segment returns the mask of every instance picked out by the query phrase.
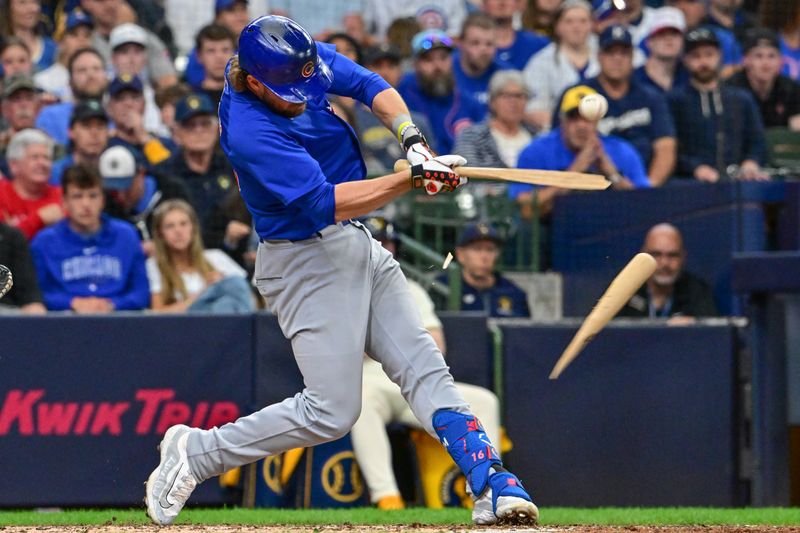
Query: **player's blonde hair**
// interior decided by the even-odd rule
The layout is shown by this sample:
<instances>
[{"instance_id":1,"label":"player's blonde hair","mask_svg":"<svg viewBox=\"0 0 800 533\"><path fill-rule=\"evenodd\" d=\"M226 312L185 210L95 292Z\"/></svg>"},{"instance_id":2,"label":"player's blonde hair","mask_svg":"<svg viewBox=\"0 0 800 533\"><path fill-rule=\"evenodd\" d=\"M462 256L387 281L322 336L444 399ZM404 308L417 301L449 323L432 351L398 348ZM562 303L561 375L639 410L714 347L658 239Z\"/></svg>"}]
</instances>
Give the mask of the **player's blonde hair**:
<instances>
[{"instance_id":1,"label":"player's blonde hair","mask_svg":"<svg viewBox=\"0 0 800 533\"><path fill-rule=\"evenodd\" d=\"M188 216L192 225L192 237L189 248L190 266L206 280L215 270L205 258L203 241L200 232L200 224L196 213L190 204L183 200L167 200L157 207L153 215L153 240L155 248L155 259L162 278L162 284L161 297L164 304L168 305L178 301L176 294L180 294L184 300L189 296L182 278L173 261L173 253L169 248L163 236L162 227L164 220L168 214L174 211L181 211Z\"/></svg>"},{"instance_id":2,"label":"player's blonde hair","mask_svg":"<svg viewBox=\"0 0 800 533\"><path fill-rule=\"evenodd\" d=\"M232 59L228 75L228 81L232 89L239 93L247 90L247 84L246 82L248 74L240 65L238 54L235 54Z\"/></svg>"}]
</instances>

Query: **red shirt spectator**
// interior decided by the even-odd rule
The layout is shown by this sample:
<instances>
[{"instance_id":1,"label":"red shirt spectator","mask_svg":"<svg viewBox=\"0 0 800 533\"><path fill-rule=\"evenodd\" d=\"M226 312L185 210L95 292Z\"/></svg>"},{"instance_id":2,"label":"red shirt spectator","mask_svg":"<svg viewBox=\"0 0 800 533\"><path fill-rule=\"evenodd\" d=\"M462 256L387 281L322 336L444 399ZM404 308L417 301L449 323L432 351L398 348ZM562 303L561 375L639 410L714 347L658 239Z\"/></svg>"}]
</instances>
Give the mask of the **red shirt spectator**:
<instances>
[{"instance_id":1,"label":"red shirt spectator","mask_svg":"<svg viewBox=\"0 0 800 533\"><path fill-rule=\"evenodd\" d=\"M8 145L7 156L12 180L0 180L0 215L6 223L21 230L29 240L41 229L57 222L64 217L61 202L61 190L57 187L49 184L52 161L53 141L43 132L32 129L24 129L14 135Z\"/></svg>"}]
</instances>

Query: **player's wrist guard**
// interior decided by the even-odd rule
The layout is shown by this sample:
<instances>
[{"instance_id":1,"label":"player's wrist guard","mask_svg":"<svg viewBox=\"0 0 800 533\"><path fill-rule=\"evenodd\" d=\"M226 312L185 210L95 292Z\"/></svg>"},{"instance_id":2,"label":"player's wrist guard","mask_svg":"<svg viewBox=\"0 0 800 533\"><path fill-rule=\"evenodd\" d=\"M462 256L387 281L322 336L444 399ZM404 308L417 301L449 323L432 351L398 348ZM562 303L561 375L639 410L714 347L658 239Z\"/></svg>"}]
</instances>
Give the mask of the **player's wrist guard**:
<instances>
[{"instance_id":1,"label":"player's wrist guard","mask_svg":"<svg viewBox=\"0 0 800 533\"><path fill-rule=\"evenodd\" d=\"M433 417L433 427L441 442L464 474L472 494L479 497L486 489L491 472L489 469L502 470L502 463L496 450L491 443L482 426L476 417L449 410L438 410Z\"/></svg>"}]
</instances>

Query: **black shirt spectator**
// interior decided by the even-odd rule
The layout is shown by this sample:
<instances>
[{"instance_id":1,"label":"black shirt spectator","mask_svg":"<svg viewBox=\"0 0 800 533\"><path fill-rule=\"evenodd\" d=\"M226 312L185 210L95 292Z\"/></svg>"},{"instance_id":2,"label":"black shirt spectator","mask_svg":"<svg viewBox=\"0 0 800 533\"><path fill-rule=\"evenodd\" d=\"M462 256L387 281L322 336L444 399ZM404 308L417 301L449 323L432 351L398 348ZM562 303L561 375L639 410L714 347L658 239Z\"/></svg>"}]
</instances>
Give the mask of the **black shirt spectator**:
<instances>
[{"instance_id":1,"label":"black shirt spectator","mask_svg":"<svg viewBox=\"0 0 800 533\"><path fill-rule=\"evenodd\" d=\"M758 104L765 127L788 127L794 130L800 130L800 84L788 77L780 74L783 59L777 34L771 30L763 29L756 29L748 32L744 47L743 70L738 72L728 79L728 85L744 89L751 93Z\"/></svg>"},{"instance_id":2,"label":"black shirt spectator","mask_svg":"<svg viewBox=\"0 0 800 533\"><path fill-rule=\"evenodd\" d=\"M26 238L20 231L0 221L0 264L7 266L12 273L14 281L12 288L0 301L0 308L7 307L19 308L22 312L34 314L46 312L38 282L37 277Z\"/></svg>"}]
</instances>

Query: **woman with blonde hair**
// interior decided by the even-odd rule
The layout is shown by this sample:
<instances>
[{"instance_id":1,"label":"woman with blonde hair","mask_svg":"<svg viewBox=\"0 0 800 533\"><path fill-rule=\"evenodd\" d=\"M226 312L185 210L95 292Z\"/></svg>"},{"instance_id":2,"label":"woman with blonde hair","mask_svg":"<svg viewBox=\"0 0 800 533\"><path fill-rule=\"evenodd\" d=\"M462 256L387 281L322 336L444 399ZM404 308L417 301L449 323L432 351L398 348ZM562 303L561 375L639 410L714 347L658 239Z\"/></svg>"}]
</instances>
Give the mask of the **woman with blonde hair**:
<instances>
[{"instance_id":1,"label":"woman with blonde hair","mask_svg":"<svg viewBox=\"0 0 800 533\"><path fill-rule=\"evenodd\" d=\"M160 312L252 312L255 308L254 299L244 270L221 250L204 248L197 215L191 205L183 200L164 201L155 211L153 221L153 239L155 254L147 260L146 266L151 292L151 309Z\"/></svg>"}]
</instances>

